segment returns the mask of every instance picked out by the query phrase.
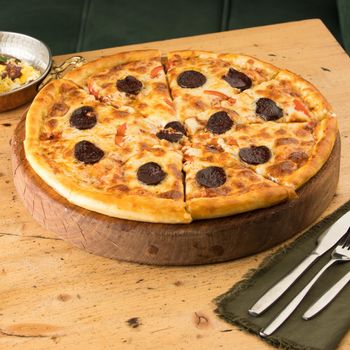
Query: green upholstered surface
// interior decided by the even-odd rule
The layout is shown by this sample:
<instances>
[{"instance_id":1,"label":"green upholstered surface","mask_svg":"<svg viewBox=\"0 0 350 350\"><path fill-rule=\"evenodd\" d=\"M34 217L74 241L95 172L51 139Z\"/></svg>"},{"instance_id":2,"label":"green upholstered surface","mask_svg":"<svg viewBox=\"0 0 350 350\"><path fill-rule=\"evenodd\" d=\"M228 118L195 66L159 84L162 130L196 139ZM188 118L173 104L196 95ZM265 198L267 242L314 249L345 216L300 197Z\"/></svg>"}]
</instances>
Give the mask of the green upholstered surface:
<instances>
[{"instance_id":1,"label":"green upholstered surface","mask_svg":"<svg viewBox=\"0 0 350 350\"><path fill-rule=\"evenodd\" d=\"M171 38L180 37L212 32L220 31L221 13L221 1L204 0L198 1L179 0L170 2L162 0L145 1L133 0L120 0L116 1L91 1L81 42L79 49L93 49L100 48L102 42L104 47L109 47Z\"/></svg>"},{"instance_id":2,"label":"green upholstered surface","mask_svg":"<svg viewBox=\"0 0 350 350\"><path fill-rule=\"evenodd\" d=\"M337 1L338 5L338 9L340 26L344 47L347 51L349 54L350 50L350 1L348 0L339 0Z\"/></svg>"},{"instance_id":3,"label":"green upholstered surface","mask_svg":"<svg viewBox=\"0 0 350 350\"><path fill-rule=\"evenodd\" d=\"M5 31L13 31L31 35L43 41L49 45L54 54L76 51L80 31L82 11L84 6L84 0L73 0L75 1L65 0L56 1L50 0L43 1L37 0L28 0L21 2L0 0L0 30Z\"/></svg>"},{"instance_id":4,"label":"green upholstered surface","mask_svg":"<svg viewBox=\"0 0 350 350\"><path fill-rule=\"evenodd\" d=\"M334 35L346 48L350 49L350 0L291 0L287 1L275 0L193 0L189 1L183 0L172 1L160 0L76 0L72 1L64 0L27 0L21 3L10 1L0 0L1 9L0 16L1 30L15 31L25 33L41 39L51 47L53 54L57 54L159 40L254 26L311 18L321 18Z\"/></svg>"}]
</instances>

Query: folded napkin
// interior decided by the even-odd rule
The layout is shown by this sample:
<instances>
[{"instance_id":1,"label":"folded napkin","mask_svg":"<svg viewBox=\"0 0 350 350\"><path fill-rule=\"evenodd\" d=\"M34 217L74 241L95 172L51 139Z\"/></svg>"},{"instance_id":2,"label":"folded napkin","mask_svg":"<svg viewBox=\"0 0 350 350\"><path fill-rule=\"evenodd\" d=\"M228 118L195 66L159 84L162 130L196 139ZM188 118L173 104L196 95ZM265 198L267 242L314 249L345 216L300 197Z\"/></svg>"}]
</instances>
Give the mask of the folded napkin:
<instances>
[{"instance_id":1,"label":"folded napkin","mask_svg":"<svg viewBox=\"0 0 350 350\"><path fill-rule=\"evenodd\" d=\"M329 260L332 249L313 264L292 287L269 309L259 317L249 316L248 310L264 293L300 262L315 248L317 239L323 232L341 216L350 209L350 201L307 231L289 246L280 250L268 258L255 270L248 273L242 281L233 286L231 290L215 299L217 306L217 312L220 317L244 330L258 335L260 330L269 324L277 315ZM273 345L287 349L310 350L334 350L350 327L350 286L345 287L332 303L318 315L308 321L302 319L303 313L328 289L350 270L350 262L332 265L313 287L303 301L285 323L269 337L261 339Z\"/></svg>"}]
</instances>

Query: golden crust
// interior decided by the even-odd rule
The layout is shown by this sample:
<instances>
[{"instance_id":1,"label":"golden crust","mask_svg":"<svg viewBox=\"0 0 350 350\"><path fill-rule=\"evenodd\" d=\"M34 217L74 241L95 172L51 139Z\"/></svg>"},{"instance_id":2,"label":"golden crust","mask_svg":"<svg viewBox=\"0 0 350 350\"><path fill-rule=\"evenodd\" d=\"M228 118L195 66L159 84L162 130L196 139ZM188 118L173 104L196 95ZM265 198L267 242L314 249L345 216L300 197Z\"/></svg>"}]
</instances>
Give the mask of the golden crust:
<instances>
[{"instance_id":1,"label":"golden crust","mask_svg":"<svg viewBox=\"0 0 350 350\"><path fill-rule=\"evenodd\" d=\"M260 60L252 56L242 54L238 54L224 53L218 55L218 58L230 62L236 62L236 64L238 64L242 66L246 66L248 65L262 71L269 76L269 79L273 79L279 72L281 70L277 67L269 63Z\"/></svg>"},{"instance_id":2,"label":"golden crust","mask_svg":"<svg viewBox=\"0 0 350 350\"><path fill-rule=\"evenodd\" d=\"M216 57L217 55L218 54L211 51L201 50L173 50L175 51L171 51L167 52L167 57L171 59L172 58L177 55L180 55L185 58L193 56L204 57L202 58Z\"/></svg>"},{"instance_id":3,"label":"golden crust","mask_svg":"<svg viewBox=\"0 0 350 350\"><path fill-rule=\"evenodd\" d=\"M84 86L87 78L92 75L102 70L110 68L114 66L132 61L158 59L160 63L161 54L159 50L137 50L133 51L129 51L117 53L113 55L99 58L93 61L91 61L67 73L64 77L65 79L69 79L73 81L80 86Z\"/></svg>"},{"instance_id":4,"label":"golden crust","mask_svg":"<svg viewBox=\"0 0 350 350\"><path fill-rule=\"evenodd\" d=\"M331 105L329 103L316 87L311 83L298 75L287 70L281 70L276 77L277 80L284 82L291 83L292 87L307 105L310 110L317 116L318 120L320 120L326 116L331 116L333 113Z\"/></svg>"},{"instance_id":5,"label":"golden crust","mask_svg":"<svg viewBox=\"0 0 350 350\"><path fill-rule=\"evenodd\" d=\"M315 145L313 148L312 153L307 162L304 166L299 169L289 176L283 179L283 185L290 186L296 190L304 184L319 171L326 162L330 155L334 145L337 135L338 126L336 118L332 117L327 117L319 122L314 133L315 137Z\"/></svg>"},{"instance_id":6,"label":"golden crust","mask_svg":"<svg viewBox=\"0 0 350 350\"><path fill-rule=\"evenodd\" d=\"M185 151L185 156L186 162L184 168L186 175L187 203L189 211L194 219L220 217L271 206L282 201L295 196L295 192L291 189L277 184L267 179L248 168L233 158L230 154L219 146L217 136L211 136L203 133L194 135L191 147L187 147ZM207 187L203 186L198 182L197 177L198 172L213 167L219 167L225 172L225 179L224 183L217 187Z\"/></svg>"},{"instance_id":7,"label":"golden crust","mask_svg":"<svg viewBox=\"0 0 350 350\"><path fill-rule=\"evenodd\" d=\"M187 201L187 205L193 219L203 219L221 217L236 214L261 208L266 208L279 203L289 198L289 191L281 186L272 186L258 189L254 191L250 191L239 195L224 197L196 198Z\"/></svg>"},{"instance_id":8,"label":"golden crust","mask_svg":"<svg viewBox=\"0 0 350 350\"><path fill-rule=\"evenodd\" d=\"M40 138L40 133L44 120L50 113L52 106L59 100L59 96L63 96L70 93L70 103L75 103L80 104L83 102L90 103L94 103L94 98L88 95L74 83L68 80L62 79L58 80L55 80L46 85L36 96L27 113L26 120L26 140L31 139L36 140Z\"/></svg>"}]
</instances>

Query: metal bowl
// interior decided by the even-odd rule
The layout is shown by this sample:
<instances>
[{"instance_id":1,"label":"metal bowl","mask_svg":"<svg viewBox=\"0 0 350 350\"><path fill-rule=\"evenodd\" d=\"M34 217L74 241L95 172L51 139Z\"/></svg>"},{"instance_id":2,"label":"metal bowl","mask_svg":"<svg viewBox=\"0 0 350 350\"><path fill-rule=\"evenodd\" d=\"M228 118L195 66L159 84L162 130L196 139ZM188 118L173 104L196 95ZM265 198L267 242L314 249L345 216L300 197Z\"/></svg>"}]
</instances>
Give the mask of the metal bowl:
<instances>
[{"instance_id":1,"label":"metal bowl","mask_svg":"<svg viewBox=\"0 0 350 350\"><path fill-rule=\"evenodd\" d=\"M41 76L35 80L18 88L5 93L0 94L0 112L13 109L33 99L37 92L38 86L49 72L52 64L52 58L50 50L43 42L32 37L18 33L0 31L0 54L4 54L12 56L25 61L36 68L41 72Z\"/></svg>"}]
</instances>

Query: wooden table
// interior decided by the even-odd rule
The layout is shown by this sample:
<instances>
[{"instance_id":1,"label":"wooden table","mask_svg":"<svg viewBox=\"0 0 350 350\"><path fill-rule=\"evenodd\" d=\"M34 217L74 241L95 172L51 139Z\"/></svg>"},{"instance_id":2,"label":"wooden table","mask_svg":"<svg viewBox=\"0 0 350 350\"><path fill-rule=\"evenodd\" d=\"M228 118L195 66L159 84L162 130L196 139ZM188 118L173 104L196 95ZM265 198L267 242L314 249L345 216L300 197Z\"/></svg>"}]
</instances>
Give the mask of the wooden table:
<instances>
[{"instance_id":1,"label":"wooden table","mask_svg":"<svg viewBox=\"0 0 350 350\"><path fill-rule=\"evenodd\" d=\"M256 337L245 333L217 318L213 311L215 307L211 300L226 291L250 269L255 268L272 250L250 257L223 264L194 267L153 267L120 262L91 255L72 247L38 225L25 210L18 198L13 185L10 158L10 139L16 124L27 106L0 115L0 248L0 349L119 349L236 349L245 350L266 349L271 348ZM348 56L318 19L284 24L122 47L83 53L87 59L120 51L139 48L159 48L164 51L175 49L199 49L246 53L301 74L305 78L316 84L333 105L338 116L342 138L342 155L341 174L338 192L326 214L334 210L350 198L349 176L350 172L350 62ZM338 349L350 349L350 331ZM54 59L58 62L68 56L61 56Z\"/></svg>"}]
</instances>

